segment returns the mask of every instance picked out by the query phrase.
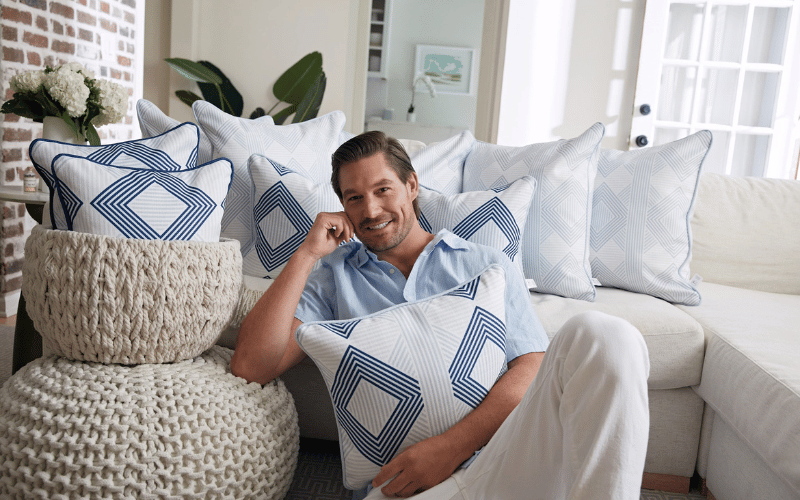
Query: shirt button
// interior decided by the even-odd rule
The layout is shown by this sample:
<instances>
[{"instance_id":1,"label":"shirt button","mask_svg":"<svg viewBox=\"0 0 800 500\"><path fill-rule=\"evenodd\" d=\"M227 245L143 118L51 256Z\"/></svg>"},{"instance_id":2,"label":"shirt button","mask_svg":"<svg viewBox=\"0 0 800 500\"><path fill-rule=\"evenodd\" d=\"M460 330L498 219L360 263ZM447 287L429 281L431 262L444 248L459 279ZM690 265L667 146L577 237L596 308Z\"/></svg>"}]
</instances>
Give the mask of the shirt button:
<instances>
[{"instance_id":1,"label":"shirt button","mask_svg":"<svg viewBox=\"0 0 800 500\"><path fill-rule=\"evenodd\" d=\"M393 268L389 270L390 275L391 274L394 274L395 273L395 269Z\"/></svg>"}]
</instances>

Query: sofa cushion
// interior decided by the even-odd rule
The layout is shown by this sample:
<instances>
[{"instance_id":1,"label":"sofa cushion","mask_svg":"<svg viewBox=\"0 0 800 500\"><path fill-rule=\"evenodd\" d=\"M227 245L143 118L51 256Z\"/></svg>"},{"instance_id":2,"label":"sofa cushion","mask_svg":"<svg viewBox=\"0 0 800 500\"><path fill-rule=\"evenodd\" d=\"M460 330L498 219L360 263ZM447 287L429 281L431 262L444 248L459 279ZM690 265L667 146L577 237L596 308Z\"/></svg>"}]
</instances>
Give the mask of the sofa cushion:
<instances>
[{"instance_id":1,"label":"sofa cushion","mask_svg":"<svg viewBox=\"0 0 800 500\"><path fill-rule=\"evenodd\" d=\"M476 141L474 137L470 131L466 130L461 133L446 140L421 147L407 150L412 164L419 177L420 184L427 188L435 190L447 195L454 195L462 192L464 165L466 159Z\"/></svg>"},{"instance_id":2,"label":"sofa cushion","mask_svg":"<svg viewBox=\"0 0 800 500\"><path fill-rule=\"evenodd\" d=\"M138 99L136 106L136 110L140 128L143 137L147 138L159 136L180 125L180 122L168 116L164 113L153 103L144 99ZM212 147L205 133L199 130L199 140L196 164L205 164L213 159L212 152Z\"/></svg>"},{"instance_id":3,"label":"sofa cushion","mask_svg":"<svg viewBox=\"0 0 800 500\"><path fill-rule=\"evenodd\" d=\"M670 389L690 386L699 383L703 362L703 331L698 322L671 304L651 296L605 287L598 287L595 302L590 302L531 292L531 301L549 337L552 338L567 320L580 312L596 310L623 318L639 329L643 335L648 349L651 367L648 382L649 389Z\"/></svg>"},{"instance_id":4,"label":"sofa cushion","mask_svg":"<svg viewBox=\"0 0 800 500\"><path fill-rule=\"evenodd\" d=\"M800 213L800 181L727 176L708 173L701 175L695 211L691 223L694 241L691 271L699 274L708 282L755 290L779 293L800 294L800 232L797 225L797 218Z\"/></svg>"},{"instance_id":5,"label":"sofa cushion","mask_svg":"<svg viewBox=\"0 0 800 500\"><path fill-rule=\"evenodd\" d=\"M704 327L707 344L702 377L697 393L716 411L716 418L722 418L763 458L765 462L800 495L800 462L797 457L800 446L800 337L797 332L797 326L800 322L800 296L749 290L705 282L698 285L703 297L703 304L698 307L680 307L694 318Z\"/></svg>"}]
</instances>

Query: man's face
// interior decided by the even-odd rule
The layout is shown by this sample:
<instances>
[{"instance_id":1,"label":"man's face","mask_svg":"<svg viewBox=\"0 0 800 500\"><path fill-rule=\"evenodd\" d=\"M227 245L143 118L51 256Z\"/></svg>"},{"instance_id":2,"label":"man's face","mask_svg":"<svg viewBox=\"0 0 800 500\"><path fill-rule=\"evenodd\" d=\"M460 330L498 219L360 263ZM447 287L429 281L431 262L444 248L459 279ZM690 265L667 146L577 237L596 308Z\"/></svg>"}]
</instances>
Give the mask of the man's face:
<instances>
[{"instance_id":1,"label":"man's face","mask_svg":"<svg viewBox=\"0 0 800 500\"><path fill-rule=\"evenodd\" d=\"M344 209L354 227L356 235L369 249L377 254L395 248L404 240L414 226L416 219L413 207L413 201L419 192L416 175L412 174L406 183L402 183L395 171L390 167L382 152L349 164L342 166L339 172L339 179Z\"/></svg>"}]
</instances>

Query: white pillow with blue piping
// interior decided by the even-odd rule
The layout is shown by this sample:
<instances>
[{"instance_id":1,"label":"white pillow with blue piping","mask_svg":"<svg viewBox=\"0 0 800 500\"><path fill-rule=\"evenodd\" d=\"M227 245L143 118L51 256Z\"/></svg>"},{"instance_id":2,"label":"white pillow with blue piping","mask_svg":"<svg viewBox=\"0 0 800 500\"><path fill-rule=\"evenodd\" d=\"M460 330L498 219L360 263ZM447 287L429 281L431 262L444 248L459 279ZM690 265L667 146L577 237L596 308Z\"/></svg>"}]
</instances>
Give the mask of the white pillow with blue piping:
<instances>
[{"instance_id":1,"label":"white pillow with blue piping","mask_svg":"<svg viewBox=\"0 0 800 500\"><path fill-rule=\"evenodd\" d=\"M429 145L409 153L410 160L418 176L420 185L447 195L462 193L463 174L465 161L476 141L470 130L466 130L446 140Z\"/></svg>"},{"instance_id":2,"label":"white pillow with blue piping","mask_svg":"<svg viewBox=\"0 0 800 500\"><path fill-rule=\"evenodd\" d=\"M200 131L196 124L188 122L179 125L160 135L143 139L96 146L70 144L44 139L35 139L29 147L29 155L35 168L50 189L50 218L54 228L65 228L67 223L60 203L54 199L55 191L52 169L52 163L55 157L62 154L85 157L97 163L108 165L163 171L181 171L196 167Z\"/></svg>"},{"instance_id":3,"label":"white pillow with blue piping","mask_svg":"<svg viewBox=\"0 0 800 500\"><path fill-rule=\"evenodd\" d=\"M344 138L343 130L346 118L343 112L337 111L300 123L276 126L269 116L253 119L239 118L224 112L212 104L204 101L196 101L192 107L196 120L211 142L215 156L229 158L234 164L234 179L226 205L226 212L223 219L223 236L241 241L242 255L247 256L253 249L255 243L253 239L254 229L253 225L252 186L248 172L248 160L252 154L264 155L286 167L300 173L318 183L330 182L331 170L331 156Z\"/></svg>"},{"instance_id":4,"label":"white pillow with blue piping","mask_svg":"<svg viewBox=\"0 0 800 500\"><path fill-rule=\"evenodd\" d=\"M601 150L593 198L591 229L591 265L593 274L603 285L651 295L675 303L690 305L700 305L700 294L690 280L690 268L692 240L690 220L692 216L701 169L712 142L712 133L704 130L679 140L665 144L631 151Z\"/></svg>"},{"instance_id":5,"label":"white pillow with blue piping","mask_svg":"<svg viewBox=\"0 0 800 500\"><path fill-rule=\"evenodd\" d=\"M168 116L164 113L153 103L144 99L139 99L136 105L137 117L142 135L146 138L158 136L180 125L180 122ZM211 144L203 131L199 129L199 140L197 158L197 164L205 164L213 159L213 152Z\"/></svg>"},{"instance_id":6,"label":"white pillow with blue piping","mask_svg":"<svg viewBox=\"0 0 800 500\"><path fill-rule=\"evenodd\" d=\"M401 304L371 315L344 321L308 322L296 330L297 343L318 367L328 388L336 415L345 486L350 489L361 489L378 474L380 468L407 447L447 430L478 406L497 380L507 369L505 350L505 272L499 265L492 265L475 278L454 289L417 302Z\"/></svg>"},{"instance_id":7,"label":"white pillow with blue piping","mask_svg":"<svg viewBox=\"0 0 800 500\"><path fill-rule=\"evenodd\" d=\"M230 161L223 158L185 171L162 171L134 166L121 167L105 165L84 157L62 154L53 159L53 171L58 201L63 209L68 227L53 227L58 229L125 238L216 242L220 240L221 223L225 199L232 179L233 171Z\"/></svg>"},{"instance_id":8,"label":"white pillow with blue piping","mask_svg":"<svg viewBox=\"0 0 800 500\"><path fill-rule=\"evenodd\" d=\"M449 196L421 187L418 196L420 211L419 221L422 228L434 235L444 228L466 240L495 248L506 254L517 266L523 275L522 262L522 237L536 186L535 178L529 176L525 176L510 184L485 191L472 191Z\"/></svg>"},{"instance_id":9,"label":"white pillow with blue piping","mask_svg":"<svg viewBox=\"0 0 800 500\"><path fill-rule=\"evenodd\" d=\"M283 269L291 256L301 245L319 212L338 212L344 209L329 182L317 183L300 173L296 172L265 156L255 154L250 157L247 165L252 189L252 200L248 203L252 208L254 225L253 244L254 249L244 256L243 266L244 274L266 278L275 278Z\"/></svg>"}]
</instances>

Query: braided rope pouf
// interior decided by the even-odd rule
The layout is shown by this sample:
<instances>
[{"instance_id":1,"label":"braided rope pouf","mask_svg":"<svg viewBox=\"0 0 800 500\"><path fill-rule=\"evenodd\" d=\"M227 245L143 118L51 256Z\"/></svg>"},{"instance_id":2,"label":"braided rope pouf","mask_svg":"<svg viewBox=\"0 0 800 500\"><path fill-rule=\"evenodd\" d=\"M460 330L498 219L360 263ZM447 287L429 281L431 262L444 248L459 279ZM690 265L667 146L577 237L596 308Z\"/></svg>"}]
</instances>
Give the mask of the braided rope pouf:
<instances>
[{"instance_id":1,"label":"braided rope pouf","mask_svg":"<svg viewBox=\"0 0 800 500\"><path fill-rule=\"evenodd\" d=\"M126 366L78 362L53 356L32 361L8 380L0 391L0 498L142 498L190 498L281 499L288 491L297 461L299 434L293 398L279 379L262 387L229 374L230 350L216 346L199 357L174 364Z\"/></svg>"},{"instance_id":2,"label":"braided rope pouf","mask_svg":"<svg viewBox=\"0 0 800 500\"><path fill-rule=\"evenodd\" d=\"M26 243L22 290L27 302L27 311L50 352L75 360L128 364L173 362L195 357L213 345L230 320L238 301L242 279L242 259L237 240L227 240L216 243L126 239L67 231L49 230L36 225Z\"/></svg>"}]
</instances>

